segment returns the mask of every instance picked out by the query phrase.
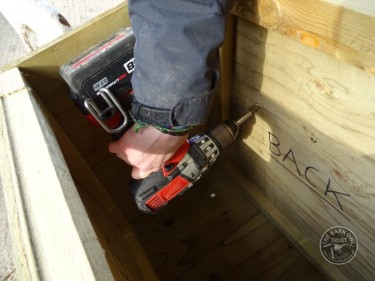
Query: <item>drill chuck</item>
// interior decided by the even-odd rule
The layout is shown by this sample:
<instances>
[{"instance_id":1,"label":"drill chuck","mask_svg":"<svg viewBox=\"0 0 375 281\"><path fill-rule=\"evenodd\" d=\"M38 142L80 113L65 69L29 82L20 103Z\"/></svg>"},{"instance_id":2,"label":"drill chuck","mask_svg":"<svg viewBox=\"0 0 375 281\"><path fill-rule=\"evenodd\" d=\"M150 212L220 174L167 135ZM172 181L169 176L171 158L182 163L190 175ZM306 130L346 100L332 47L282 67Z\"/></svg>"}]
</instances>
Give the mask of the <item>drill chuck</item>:
<instances>
[{"instance_id":1,"label":"drill chuck","mask_svg":"<svg viewBox=\"0 0 375 281\"><path fill-rule=\"evenodd\" d=\"M213 138L213 139L219 147L220 150L224 149L232 143L236 138L238 134L239 130L239 126L255 114L255 113L259 108L259 106L260 105L256 104L251 107L249 112L248 112L237 120L235 121L229 120L220 122L216 127L209 131L209 133Z\"/></svg>"}]
</instances>

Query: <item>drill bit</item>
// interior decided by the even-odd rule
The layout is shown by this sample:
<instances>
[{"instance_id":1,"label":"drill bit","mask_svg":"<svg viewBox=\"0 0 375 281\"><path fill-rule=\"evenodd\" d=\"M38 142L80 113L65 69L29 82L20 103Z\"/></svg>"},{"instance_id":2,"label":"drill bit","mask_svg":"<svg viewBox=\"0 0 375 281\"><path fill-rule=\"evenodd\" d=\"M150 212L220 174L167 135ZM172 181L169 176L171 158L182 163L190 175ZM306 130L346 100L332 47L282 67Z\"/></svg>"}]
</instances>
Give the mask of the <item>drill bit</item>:
<instances>
[{"instance_id":1,"label":"drill bit","mask_svg":"<svg viewBox=\"0 0 375 281\"><path fill-rule=\"evenodd\" d=\"M257 104L255 104L249 108L249 112L243 116L241 117L236 121L234 122L238 125L236 126L239 126L244 122L250 118L250 117L254 115L257 110L258 110L260 106Z\"/></svg>"}]
</instances>

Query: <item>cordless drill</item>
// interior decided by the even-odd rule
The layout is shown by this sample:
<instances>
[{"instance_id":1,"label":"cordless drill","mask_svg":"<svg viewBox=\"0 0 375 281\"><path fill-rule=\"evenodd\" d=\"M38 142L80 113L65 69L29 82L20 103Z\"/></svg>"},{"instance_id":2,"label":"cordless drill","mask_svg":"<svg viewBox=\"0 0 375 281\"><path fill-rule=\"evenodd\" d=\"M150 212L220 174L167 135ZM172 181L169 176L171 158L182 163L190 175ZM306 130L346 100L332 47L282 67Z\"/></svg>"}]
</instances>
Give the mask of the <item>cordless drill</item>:
<instances>
[{"instance_id":1,"label":"cordless drill","mask_svg":"<svg viewBox=\"0 0 375 281\"><path fill-rule=\"evenodd\" d=\"M137 205L140 210L146 213L152 213L158 210L178 195L182 194L190 188L213 164L219 156L222 150L231 144L236 138L238 134L240 125L255 114L259 107L256 103L250 109L250 111L236 121L229 120L221 122L212 129L206 132L198 134L192 137L178 149L174 155L166 162L160 170L150 174L148 177L140 180L132 180L130 187L130 191L134 197Z\"/></svg>"},{"instance_id":2,"label":"cordless drill","mask_svg":"<svg viewBox=\"0 0 375 281\"><path fill-rule=\"evenodd\" d=\"M100 125L116 139L120 137L130 127L133 122L129 115L133 98L131 82L131 77L134 67L133 50L135 39L130 28L121 30L89 49L79 56L60 67L60 74L68 85L69 96L88 119ZM254 115L259 106L254 104L249 112L236 121L223 121L209 131L193 136L179 148L176 152L162 167L159 171L152 173L146 178L139 180L131 180L130 185L130 191L134 198L138 209L149 214L155 212L164 206L174 198L188 190L213 164L220 154L222 150L234 141L239 131L239 125Z\"/></svg>"}]
</instances>

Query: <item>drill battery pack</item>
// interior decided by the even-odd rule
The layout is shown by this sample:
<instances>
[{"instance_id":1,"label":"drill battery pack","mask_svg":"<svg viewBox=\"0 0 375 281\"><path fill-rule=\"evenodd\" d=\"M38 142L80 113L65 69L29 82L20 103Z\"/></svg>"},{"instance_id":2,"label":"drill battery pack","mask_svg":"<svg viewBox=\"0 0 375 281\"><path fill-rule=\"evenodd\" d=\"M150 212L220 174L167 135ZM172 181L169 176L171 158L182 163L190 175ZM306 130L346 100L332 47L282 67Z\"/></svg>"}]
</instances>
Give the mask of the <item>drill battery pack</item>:
<instances>
[{"instance_id":1,"label":"drill battery pack","mask_svg":"<svg viewBox=\"0 0 375 281\"><path fill-rule=\"evenodd\" d=\"M133 51L135 39L131 28L120 29L120 30L60 67L60 74L67 84L69 96L83 113L91 120L102 125L109 133L117 133L124 130L126 125L129 123L127 119L127 113L130 109L132 98L132 92L131 77L135 67Z\"/></svg>"}]
</instances>

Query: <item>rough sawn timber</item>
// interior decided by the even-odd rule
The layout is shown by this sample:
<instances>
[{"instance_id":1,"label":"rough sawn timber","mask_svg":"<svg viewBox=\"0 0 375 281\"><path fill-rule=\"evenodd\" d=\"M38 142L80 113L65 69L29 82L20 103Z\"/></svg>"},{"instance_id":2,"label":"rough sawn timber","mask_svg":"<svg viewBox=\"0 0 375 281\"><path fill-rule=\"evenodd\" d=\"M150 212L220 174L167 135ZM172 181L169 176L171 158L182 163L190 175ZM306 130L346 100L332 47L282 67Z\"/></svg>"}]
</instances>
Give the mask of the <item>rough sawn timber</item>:
<instances>
[{"instance_id":1,"label":"rough sawn timber","mask_svg":"<svg viewBox=\"0 0 375 281\"><path fill-rule=\"evenodd\" d=\"M1 166L1 178L4 191L13 249L16 272L18 280L98 280L114 280L104 258L104 252L98 243L97 238L78 195L54 136L38 104L31 94L30 88L26 86L18 69L12 69L0 75L1 94L1 135L2 141Z\"/></svg>"},{"instance_id":2,"label":"rough sawn timber","mask_svg":"<svg viewBox=\"0 0 375 281\"><path fill-rule=\"evenodd\" d=\"M58 125L24 80L17 67L0 74L1 111L1 177L8 220L14 266L12 273L20 280L106 280L129 280L146 281L158 279L137 238L133 233L131 227L77 151ZM65 149L63 154L60 149Z\"/></svg>"},{"instance_id":3,"label":"rough sawn timber","mask_svg":"<svg viewBox=\"0 0 375 281\"><path fill-rule=\"evenodd\" d=\"M314 0L257 0L253 1L249 0L240 0L235 2L233 9L233 13L240 17L262 26L270 30L276 31L307 46L317 49L334 57L339 60L345 61L369 72L375 75L375 10L374 3L370 0L364 0L360 1L352 0L344 1L332 0L328 1Z\"/></svg>"},{"instance_id":4,"label":"rough sawn timber","mask_svg":"<svg viewBox=\"0 0 375 281\"><path fill-rule=\"evenodd\" d=\"M255 102L262 105L252 130L243 130L242 141L236 147L235 160L239 165L243 175L256 181L259 191L292 224L282 224L278 216L270 215L283 232L305 253L314 264L334 280L372 280L375 275L375 246L373 242L375 230L375 186L373 173L375 169L375 93L375 77L371 69L374 65L372 58L374 52L364 53L363 68L351 62L302 43L288 33L280 32L278 28L284 26L260 21L265 28L238 17L237 25L232 103L232 112L238 114L245 111L246 107ZM322 233L334 226L344 226L353 231L359 240L359 250L354 259L345 265L335 266L324 259L319 251L319 244ZM265 8L267 3L282 10L298 8L307 14L302 18L306 25L314 26L316 14L305 10L311 3L326 5L318 1L307 1L306 6L299 6L297 1L258 1L259 9ZM280 18L285 13L274 13L275 22L293 22L301 19L301 13L293 14ZM363 22L349 22L342 23L354 32L358 28L357 36ZM371 34L375 28L374 17L368 17L366 22L371 25L362 27ZM339 8L331 6L327 11L327 22ZM363 34L363 39L372 42L373 38ZM255 12L256 19L262 19L260 12ZM356 59L362 57L357 53L351 58Z\"/></svg>"},{"instance_id":5,"label":"rough sawn timber","mask_svg":"<svg viewBox=\"0 0 375 281\"><path fill-rule=\"evenodd\" d=\"M324 279L295 249L300 250L314 265L333 280L369 280L373 274L373 214L374 186L371 174L373 167L373 98L371 94L374 84L372 73L332 55L282 35L276 30L264 28L238 19L236 33L228 37L236 39L232 104L232 117L238 117L252 102L259 102L262 107L254 122L242 126L241 140L235 143L235 157L230 162L240 166L226 169L215 168L191 191L168 206L156 217L142 216L135 210L124 183L128 181L129 171L124 164L108 153L109 135L87 123L66 95L66 87L58 73L59 65L128 23L126 6L122 5L17 63L34 92L51 113L51 125L94 229L104 248L113 250L107 257L115 279L125 279L122 273L134 265L135 257L142 258L142 252L134 251L134 261L121 263L131 240L139 238L162 280L234 280L299 280L303 277L318 280ZM359 252L353 261L340 267L329 264L319 253L319 238L326 229L339 223L353 230L360 241ZM248 195L296 247L291 246L285 238L248 199L241 190ZM225 104L220 116L228 116L228 92L220 101ZM124 213L135 228L135 236L124 219ZM232 51L222 53L228 64ZM331 191L347 192L351 197L340 194ZM227 83L224 89L231 89L231 83ZM30 258L34 255L31 247Z\"/></svg>"}]
</instances>

